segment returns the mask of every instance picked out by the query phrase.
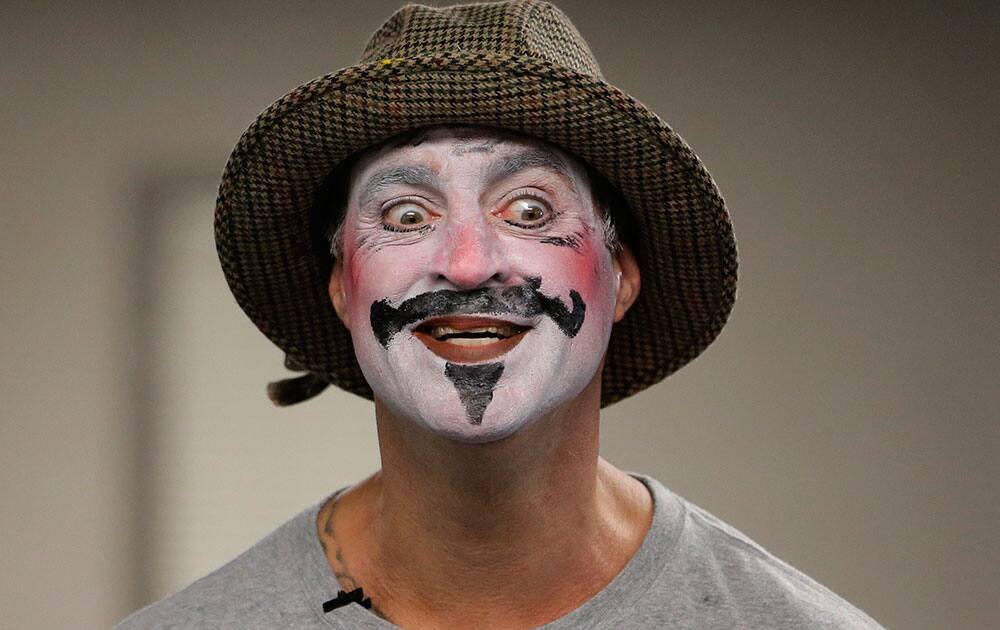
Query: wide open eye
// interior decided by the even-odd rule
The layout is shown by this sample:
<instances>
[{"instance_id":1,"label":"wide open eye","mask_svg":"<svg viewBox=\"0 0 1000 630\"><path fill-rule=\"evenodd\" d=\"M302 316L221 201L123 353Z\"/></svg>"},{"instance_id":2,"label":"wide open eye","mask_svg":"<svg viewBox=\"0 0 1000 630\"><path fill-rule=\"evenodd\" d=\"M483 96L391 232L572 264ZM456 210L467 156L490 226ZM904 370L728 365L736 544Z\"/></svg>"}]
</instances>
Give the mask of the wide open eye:
<instances>
[{"instance_id":1,"label":"wide open eye","mask_svg":"<svg viewBox=\"0 0 1000 630\"><path fill-rule=\"evenodd\" d=\"M536 229L548 223L553 217L553 212L545 203L533 198L526 197L517 199L509 203L498 215L509 224L528 229Z\"/></svg>"},{"instance_id":2,"label":"wide open eye","mask_svg":"<svg viewBox=\"0 0 1000 630\"><path fill-rule=\"evenodd\" d=\"M383 215L383 222L388 229L402 231L407 231L421 228L434 218L435 215L425 208L415 203L404 201L389 208Z\"/></svg>"}]
</instances>

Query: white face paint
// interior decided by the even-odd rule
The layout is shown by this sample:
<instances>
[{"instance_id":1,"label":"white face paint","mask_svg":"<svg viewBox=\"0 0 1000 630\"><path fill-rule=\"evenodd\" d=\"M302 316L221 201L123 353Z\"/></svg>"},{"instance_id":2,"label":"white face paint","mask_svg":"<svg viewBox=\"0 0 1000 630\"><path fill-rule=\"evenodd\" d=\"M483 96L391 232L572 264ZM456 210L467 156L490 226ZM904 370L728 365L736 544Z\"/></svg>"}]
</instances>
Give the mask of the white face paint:
<instances>
[{"instance_id":1,"label":"white face paint","mask_svg":"<svg viewBox=\"0 0 1000 630\"><path fill-rule=\"evenodd\" d=\"M342 286L345 308L358 361L377 398L393 412L452 440L484 443L506 437L579 394L596 374L606 349L614 317L617 280L582 165L562 151L540 141L489 130L440 127L422 134L402 146L385 148L360 160L351 177L343 229Z\"/></svg>"}]
</instances>

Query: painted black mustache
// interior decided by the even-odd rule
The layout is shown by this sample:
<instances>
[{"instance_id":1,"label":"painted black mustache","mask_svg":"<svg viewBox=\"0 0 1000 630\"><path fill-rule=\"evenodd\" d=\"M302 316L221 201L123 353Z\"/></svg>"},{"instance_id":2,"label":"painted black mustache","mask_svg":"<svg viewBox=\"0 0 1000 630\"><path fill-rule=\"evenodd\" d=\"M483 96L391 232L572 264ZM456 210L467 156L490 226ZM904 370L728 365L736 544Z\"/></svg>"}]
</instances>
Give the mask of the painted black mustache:
<instances>
[{"instance_id":1,"label":"painted black mustache","mask_svg":"<svg viewBox=\"0 0 1000 630\"><path fill-rule=\"evenodd\" d=\"M392 307L386 299L374 302L371 307L370 318L373 330L381 345L387 346L392 337L408 325L434 317L462 314L514 315L529 318L543 314L549 316L568 337L574 337L582 326L586 305L577 291L571 290L572 311L568 309L560 298L546 296L540 292L541 277L530 277L525 283L500 289L487 287L465 291L441 290L424 293L403 301L398 307Z\"/></svg>"}]
</instances>

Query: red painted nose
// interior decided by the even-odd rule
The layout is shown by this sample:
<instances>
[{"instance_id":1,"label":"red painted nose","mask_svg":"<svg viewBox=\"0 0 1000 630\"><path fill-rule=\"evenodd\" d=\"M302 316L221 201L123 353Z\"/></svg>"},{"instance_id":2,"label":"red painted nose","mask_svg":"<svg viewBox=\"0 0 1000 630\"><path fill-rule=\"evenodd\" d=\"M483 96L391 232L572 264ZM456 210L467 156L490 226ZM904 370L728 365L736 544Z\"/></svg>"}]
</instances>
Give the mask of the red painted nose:
<instances>
[{"instance_id":1,"label":"red painted nose","mask_svg":"<svg viewBox=\"0 0 1000 630\"><path fill-rule=\"evenodd\" d=\"M503 283L509 275L506 258L496 236L484 220L476 224L449 226L450 232L444 251L439 252L437 275L459 289L471 289L492 283Z\"/></svg>"}]
</instances>

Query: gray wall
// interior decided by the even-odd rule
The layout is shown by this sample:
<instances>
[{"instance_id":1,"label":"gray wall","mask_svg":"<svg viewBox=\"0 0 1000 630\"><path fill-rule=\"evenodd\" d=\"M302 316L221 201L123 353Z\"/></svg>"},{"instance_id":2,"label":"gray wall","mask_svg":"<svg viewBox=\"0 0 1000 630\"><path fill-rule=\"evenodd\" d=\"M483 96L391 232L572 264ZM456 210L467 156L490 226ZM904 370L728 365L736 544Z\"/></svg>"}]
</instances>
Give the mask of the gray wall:
<instances>
[{"instance_id":1,"label":"gray wall","mask_svg":"<svg viewBox=\"0 0 1000 630\"><path fill-rule=\"evenodd\" d=\"M991 628L1000 624L998 427L998 171L998 11L996 3L836 4L821 9L798 3L615 2L561 2L590 42L608 78L651 106L692 144L718 180L731 208L741 251L741 290L730 324L705 355L658 387L608 410L603 451L620 467L652 473L676 491L720 516L892 628ZM4 4L0 9L0 279L0 369L3 585L0 602L5 627L106 627L142 602L141 576L145 432L148 407L135 390L142 307L137 289L147 186L187 174L218 174L241 131L265 105L303 81L353 62L367 37L397 4L382 1L345 6L330 2L288 3ZM330 442L332 462L352 445ZM296 411L288 409L284 421L294 432ZM292 462L295 451L274 454Z\"/></svg>"}]
</instances>

